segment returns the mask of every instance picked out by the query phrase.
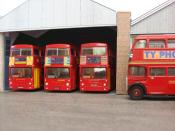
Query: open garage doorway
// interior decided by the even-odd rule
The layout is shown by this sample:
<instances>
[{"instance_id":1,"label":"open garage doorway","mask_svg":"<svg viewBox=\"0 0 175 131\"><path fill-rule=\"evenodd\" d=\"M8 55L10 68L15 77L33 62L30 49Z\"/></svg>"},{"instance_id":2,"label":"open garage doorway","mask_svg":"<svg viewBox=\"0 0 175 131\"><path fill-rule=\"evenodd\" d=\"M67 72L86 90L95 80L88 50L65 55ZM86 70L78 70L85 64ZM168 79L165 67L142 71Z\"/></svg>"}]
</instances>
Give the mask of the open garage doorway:
<instances>
[{"instance_id":1,"label":"open garage doorway","mask_svg":"<svg viewBox=\"0 0 175 131\"><path fill-rule=\"evenodd\" d=\"M116 43L117 35L116 27L93 27L89 28L82 28L62 29L57 29L38 31L31 31L19 32L15 32L15 33L19 34L12 38L11 39L11 45L18 44L34 44L40 46L45 46L48 44L68 43L70 43L74 45L80 50L80 48L81 44L86 43L96 42L107 43L111 49L113 53L114 59L114 63L115 63L113 67L114 68L115 76L116 76L116 51L117 47ZM4 73L6 74L5 79L7 80L5 86L7 90L8 85L8 73ZM4 70L8 71L8 65L7 63L5 67L6 69ZM116 88L116 84L114 80L114 88ZM10 36L14 36L14 33L12 32ZM7 58L9 55L9 53L7 53L6 56Z\"/></svg>"}]
</instances>

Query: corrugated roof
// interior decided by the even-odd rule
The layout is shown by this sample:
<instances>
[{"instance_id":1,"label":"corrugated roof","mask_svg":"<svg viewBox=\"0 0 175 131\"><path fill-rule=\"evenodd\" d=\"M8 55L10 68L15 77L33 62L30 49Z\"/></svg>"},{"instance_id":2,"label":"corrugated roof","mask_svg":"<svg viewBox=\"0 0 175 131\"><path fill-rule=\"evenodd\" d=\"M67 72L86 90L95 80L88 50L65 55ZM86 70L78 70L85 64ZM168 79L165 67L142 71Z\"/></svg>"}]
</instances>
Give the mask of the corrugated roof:
<instances>
[{"instance_id":1,"label":"corrugated roof","mask_svg":"<svg viewBox=\"0 0 175 131\"><path fill-rule=\"evenodd\" d=\"M150 16L163 9L175 2L175 0L169 0L165 2L164 3L159 5L159 6L156 7L144 14L137 18L131 22L131 26L135 25L136 24Z\"/></svg>"},{"instance_id":2,"label":"corrugated roof","mask_svg":"<svg viewBox=\"0 0 175 131\"><path fill-rule=\"evenodd\" d=\"M90 27L107 26L116 26L116 11L113 10L92 0L27 0L22 4L8 13L4 16L0 18L0 32L20 31L33 30L55 29L64 28Z\"/></svg>"}]
</instances>

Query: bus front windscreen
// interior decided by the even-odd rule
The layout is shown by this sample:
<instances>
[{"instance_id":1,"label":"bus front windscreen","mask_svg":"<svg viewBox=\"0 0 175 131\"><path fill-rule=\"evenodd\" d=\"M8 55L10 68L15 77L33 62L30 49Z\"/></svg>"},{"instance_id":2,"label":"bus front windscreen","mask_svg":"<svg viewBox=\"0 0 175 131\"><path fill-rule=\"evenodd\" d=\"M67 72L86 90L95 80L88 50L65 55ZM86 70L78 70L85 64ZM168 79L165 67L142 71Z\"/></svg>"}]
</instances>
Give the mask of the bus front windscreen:
<instances>
[{"instance_id":1,"label":"bus front windscreen","mask_svg":"<svg viewBox=\"0 0 175 131\"><path fill-rule=\"evenodd\" d=\"M62 79L66 79L70 78L70 76L69 69L67 68L47 68L46 71L46 77L49 78L55 78Z\"/></svg>"},{"instance_id":2,"label":"bus front windscreen","mask_svg":"<svg viewBox=\"0 0 175 131\"><path fill-rule=\"evenodd\" d=\"M92 48L88 47L90 48L83 48L82 51L82 55L106 55L106 48L104 47L90 47Z\"/></svg>"},{"instance_id":3,"label":"bus front windscreen","mask_svg":"<svg viewBox=\"0 0 175 131\"><path fill-rule=\"evenodd\" d=\"M13 78L32 78L32 68L10 68L10 76Z\"/></svg>"},{"instance_id":4,"label":"bus front windscreen","mask_svg":"<svg viewBox=\"0 0 175 131\"><path fill-rule=\"evenodd\" d=\"M82 78L87 79L106 79L106 68L83 68L82 71Z\"/></svg>"},{"instance_id":5,"label":"bus front windscreen","mask_svg":"<svg viewBox=\"0 0 175 131\"><path fill-rule=\"evenodd\" d=\"M31 56L32 54L32 50L29 48L21 48L19 49L15 48L17 49L12 49L11 52L11 56Z\"/></svg>"},{"instance_id":6,"label":"bus front windscreen","mask_svg":"<svg viewBox=\"0 0 175 131\"><path fill-rule=\"evenodd\" d=\"M47 56L68 56L69 54L69 49L67 48L48 48L47 50L47 54L46 52Z\"/></svg>"}]
</instances>

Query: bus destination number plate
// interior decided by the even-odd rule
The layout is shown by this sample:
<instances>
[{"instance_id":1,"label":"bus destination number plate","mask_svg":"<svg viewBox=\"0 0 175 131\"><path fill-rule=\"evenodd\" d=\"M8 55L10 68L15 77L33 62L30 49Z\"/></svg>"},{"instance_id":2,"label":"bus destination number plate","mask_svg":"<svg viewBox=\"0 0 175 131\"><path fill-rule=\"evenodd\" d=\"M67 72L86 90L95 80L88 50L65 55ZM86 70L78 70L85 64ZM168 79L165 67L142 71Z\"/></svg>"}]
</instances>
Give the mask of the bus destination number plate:
<instances>
[{"instance_id":1,"label":"bus destination number plate","mask_svg":"<svg viewBox=\"0 0 175 131\"><path fill-rule=\"evenodd\" d=\"M100 64L100 57L87 57L87 63L92 64Z\"/></svg>"},{"instance_id":2,"label":"bus destination number plate","mask_svg":"<svg viewBox=\"0 0 175 131\"><path fill-rule=\"evenodd\" d=\"M63 62L63 58L51 58L51 63L54 64L62 64Z\"/></svg>"}]
</instances>

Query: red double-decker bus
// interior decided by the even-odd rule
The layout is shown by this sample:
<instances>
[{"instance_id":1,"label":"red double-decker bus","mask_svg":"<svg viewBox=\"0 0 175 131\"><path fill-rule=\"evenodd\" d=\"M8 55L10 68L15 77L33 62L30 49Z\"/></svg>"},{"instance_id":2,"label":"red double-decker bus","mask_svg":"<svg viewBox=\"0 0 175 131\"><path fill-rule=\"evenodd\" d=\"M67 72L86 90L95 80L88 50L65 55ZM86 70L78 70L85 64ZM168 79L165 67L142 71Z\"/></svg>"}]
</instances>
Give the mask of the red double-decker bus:
<instances>
[{"instance_id":1,"label":"red double-decker bus","mask_svg":"<svg viewBox=\"0 0 175 131\"><path fill-rule=\"evenodd\" d=\"M175 95L175 35L141 35L136 37L132 48L130 57L128 75L128 93L131 99L135 99L136 100L141 99L145 96L154 95Z\"/></svg>"},{"instance_id":2,"label":"red double-decker bus","mask_svg":"<svg viewBox=\"0 0 175 131\"><path fill-rule=\"evenodd\" d=\"M15 45L11 46L9 62L9 85L10 89L15 90L35 90L41 88L41 51L39 47L37 46L26 44L18 44L20 45Z\"/></svg>"},{"instance_id":3,"label":"red double-decker bus","mask_svg":"<svg viewBox=\"0 0 175 131\"><path fill-rule=\"evenodd\" d=\"M112 88L111 83L111 63L109 63L113 61L110 61L111 53L106 43L87 43L81 45L80 58L80 89L81 91L102 92L109 92L111 89Z\"/></svg>"},{"instance_id":4,"label":"red double-decker bus","mask_svg":"<svg viewBox=\"0 0 175 131\"><path fill-rule=\"evenodd\" d=\"M45 84L44 89L47 91L72 91L76 89L77 87L77 62L78 64L77 59L76 48L69 44L50 44L46 46L45 55L45 65L44 70Z\"/></svg>"}]
</instances>

